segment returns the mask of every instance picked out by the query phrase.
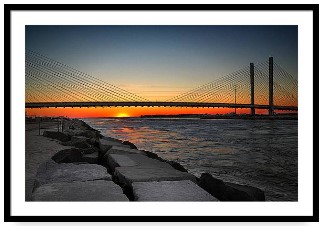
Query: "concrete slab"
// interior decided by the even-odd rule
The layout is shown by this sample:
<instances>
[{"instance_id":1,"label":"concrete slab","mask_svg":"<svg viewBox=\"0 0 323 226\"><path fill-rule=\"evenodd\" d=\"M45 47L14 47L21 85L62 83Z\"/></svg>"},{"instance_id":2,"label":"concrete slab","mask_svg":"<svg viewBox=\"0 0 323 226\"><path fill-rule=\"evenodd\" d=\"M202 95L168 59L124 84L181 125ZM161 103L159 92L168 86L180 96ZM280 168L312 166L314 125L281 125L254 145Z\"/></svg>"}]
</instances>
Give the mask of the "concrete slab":
<instances>
[{"instance_id":1,"label":"concrete slab","mask_svg":"<svg viewBox=\"0 0 323 226\"><path fill-rule=\"evenodd\" d=\"M47 184L43 185L36 189L32 196L32 201L129 201L127 197L123 193L122 189L117 185L111 181L101 180L97 180L93 181L87 181L83 182L79 181Z\"/></svg>"},{"instance_id":2,"label":"concrete slab","mask_svg":"<svg viewBox=\"0 0 323 226\"><path fill-rule=\"evenodd\" d=\"M220 201L214 197L201 188L190 180L184 180L182 181L170 181L148 182L135 182L132 184L135 201Z\"/></svg>"},{"instance_id":3,"label":"concrete slab","mask_svg":"<svg viewBox=\"0 0 323 226\"><path fill-rule=\"evenodd\" d=\"M108 164L109 168L113 173L116 167L138 166L142 166L161 167L167 168L171 167L170 165L164 162L158 161L160 160L153 159L141 154L132 154L125 153L121 154L108 154Z\"/></svg>"},{"instance_id":4,"label":"concrete slab","mask_svg":"<svg viewBox=\"0 0 323 226\"><path fill-rule=\"evenodd\" d=\"M145 152L141 150L135 149L130 149L128 145L124 145L122 146L112 146L112 148L107 152L110 154L121 154L125 153L130 154L140 154L145 155Z\"/></svg>"},{"instance_id":5,"label":"concrete slab","mask_svg":"<svg viewBox=\"0 0 323 226\"><path fill-rule=\"evenodd\" d=\"M48 161L42 164L41 164L36 175L34 187L38 187L43 184L63 182L81 181L104 180L111 180L111 175L108 174L106 168L102 166L94 164L82 164L64 163L58 164L53 161Z\"/></svg>"},{"instance_id":6,"label":"concrete slab","mask_svg":"<svg viewBox=\"0 0 323 226\"><path fill-rule=\"evenodd\" d=\"M116 167L125 166L135 166L138 164L135 161L131 160L128 156L124 155L114 154L109 154L108 157L108 166L110 171L113 173Z\"/></svg>"},{"instance_id":7,"label":"concrete slab","mask_svg":"<svg viewBox=\"0 0 323 226\"><path fill-rule=\"evenodd\" d=\"M111 146L124 146L130 148L128 145L123 145L121 141L108 140L105 138L101 139L99 139L99 146L102 156L109 150L113 147Z\"/></svg>"},{"instance_id":8,"label":"concrete slab","mask_svg":"<svg viewBox=\"0 0 323 226\"><path fill-rule=\"evenodd\" d=\"M114 174L118 179L120 183L125 184L131 187L132 182L136 182L159 181L169 181L190 180L196 183L196 180L194 176L188 173L183 172L176 170L171 167L167 167L155 166L157 167L149 166L132 166L128 167L116 167L115 170Z\"/></svg>"},{"instance_id":9,"label":"concrete slab","mask_svg":"<svg viewBox=\"0 0 323 226\"><path fill-rule=\"evenodd\" d=\"M164 162L161 161L157 159L149 158L148 156L140 154L128 154L127 156L132 160L138 164L139 165L143 166L147 166L158 167L156 166L163 167L171 168L174 169L168 163Z\"/></svg>"}]
</instances>

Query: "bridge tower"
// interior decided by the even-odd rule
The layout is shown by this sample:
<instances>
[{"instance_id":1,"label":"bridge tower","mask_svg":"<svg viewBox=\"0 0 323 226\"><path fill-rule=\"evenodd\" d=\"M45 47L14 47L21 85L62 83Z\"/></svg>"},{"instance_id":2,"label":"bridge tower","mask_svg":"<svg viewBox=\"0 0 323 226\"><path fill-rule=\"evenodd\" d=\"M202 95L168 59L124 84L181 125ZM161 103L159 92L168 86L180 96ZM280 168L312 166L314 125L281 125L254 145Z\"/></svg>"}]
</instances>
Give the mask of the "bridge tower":
<instances>
[{"instance_id":1,"label":"bridge tower","mask_svg":"<svg viewBox=\"0 0 323 226\"><path fill-rule=\"evenodd\" d=\"M251 106L250 110L251 110L250 114L253 115L255 115L254 100L254 64L252 63L250 63L250 95L251 99L250 102Z\"/></svg>"},{"instance_id":2,"label":"bridge tower","mask_svg":"<svg viewBox=\"0 0 323 226\"><path fill-rule=\"evenodd\" d=\"M273 115L274 113L273 95L273 57L269 57L269 115Z\"/></svg>"}]
</instances>

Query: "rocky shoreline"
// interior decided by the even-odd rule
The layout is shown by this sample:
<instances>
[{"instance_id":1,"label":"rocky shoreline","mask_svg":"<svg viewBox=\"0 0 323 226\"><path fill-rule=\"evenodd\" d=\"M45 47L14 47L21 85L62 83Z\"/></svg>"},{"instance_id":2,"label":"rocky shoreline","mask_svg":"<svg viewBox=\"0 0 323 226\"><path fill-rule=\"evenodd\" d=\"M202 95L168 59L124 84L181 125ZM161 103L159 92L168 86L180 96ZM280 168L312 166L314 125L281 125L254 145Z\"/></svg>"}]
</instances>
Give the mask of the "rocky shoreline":
<instances>
[{"instance_id":1,"label":"rocky shoreline","mask_svg":"<svg viewBox=\"0 0 323 226\"><path fill-rule=\"evenodd\" d=\"M183 166L176 162L163 159L156 154L146 150L140 150L130 141L124 141L104 136L81 120L64 118L62 122L62 131L44 131L42 136L49 138L66 147L54 154L40 165L35 176L31 197L31 201L265 201L265 195L263 191L254 187L225 182L216 178L205 172L198 178L188 172Z\"/></svg>"}]
</instances>

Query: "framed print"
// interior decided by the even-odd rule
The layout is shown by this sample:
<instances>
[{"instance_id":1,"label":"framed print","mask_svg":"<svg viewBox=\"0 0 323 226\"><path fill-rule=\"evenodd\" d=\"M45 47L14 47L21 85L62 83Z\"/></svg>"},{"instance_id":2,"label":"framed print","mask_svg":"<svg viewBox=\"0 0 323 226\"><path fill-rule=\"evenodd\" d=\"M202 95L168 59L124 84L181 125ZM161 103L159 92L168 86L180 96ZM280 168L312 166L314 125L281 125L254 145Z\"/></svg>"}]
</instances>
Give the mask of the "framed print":
<instances>
[{"instance_id":1,"label":"framed print","mask_svg":"<svg viewBox=\"0 0 323 226\"><path fill-rule=\"evenodd\" d=\"M5 75L5 111L6 125L5 144L9 151L5 153L5 221L193 221L318 221L318 150L314 147L319 143L315 135L318 131L317 98L314 94L318 89L318 5L5 5Z\"/></svg>"}]
</instances>

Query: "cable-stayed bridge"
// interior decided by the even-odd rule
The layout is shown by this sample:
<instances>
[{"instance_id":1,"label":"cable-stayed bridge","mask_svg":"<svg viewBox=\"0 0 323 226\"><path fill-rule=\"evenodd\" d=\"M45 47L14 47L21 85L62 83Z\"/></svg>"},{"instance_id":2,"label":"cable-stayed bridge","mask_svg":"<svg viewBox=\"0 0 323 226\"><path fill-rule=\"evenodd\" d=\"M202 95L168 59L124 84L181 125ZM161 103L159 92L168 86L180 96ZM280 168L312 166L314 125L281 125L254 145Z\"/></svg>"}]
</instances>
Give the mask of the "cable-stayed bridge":
<instances>
[{"instance_id":1,"label":"cable-stayed bridge","mask_svg":"<svg viewBox=\"0 0 323 226\"><path fill-rule=\"evenodd\" d=\"M255 109L269 109L269 114L273 114L275 110L298 111L298 87L297 80L285 70L270 57L268 61L255 64L251 63L246 67L184 93L164 101L151 101L87 74L62 63L58 62L36 52L26 49L25 62L26 94L26 108L63 107L90 107L145 106L152 107L156 106L163 107L199 107L212 108L216 107L227 108L250 108L250 113L255 115Z\"/></svg>"}]
</instances>

